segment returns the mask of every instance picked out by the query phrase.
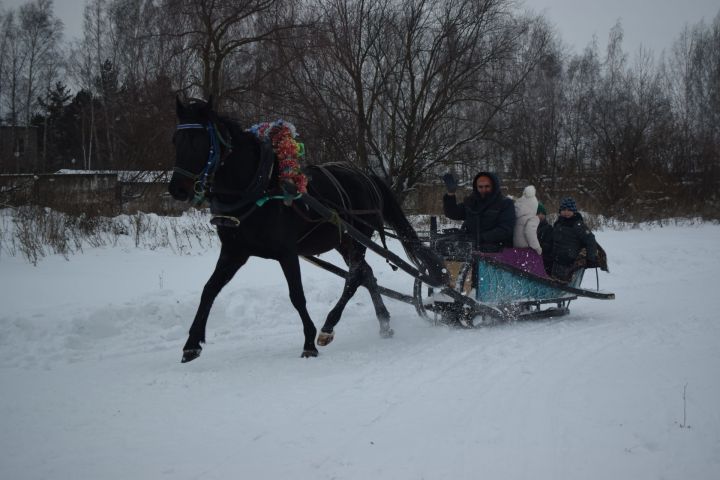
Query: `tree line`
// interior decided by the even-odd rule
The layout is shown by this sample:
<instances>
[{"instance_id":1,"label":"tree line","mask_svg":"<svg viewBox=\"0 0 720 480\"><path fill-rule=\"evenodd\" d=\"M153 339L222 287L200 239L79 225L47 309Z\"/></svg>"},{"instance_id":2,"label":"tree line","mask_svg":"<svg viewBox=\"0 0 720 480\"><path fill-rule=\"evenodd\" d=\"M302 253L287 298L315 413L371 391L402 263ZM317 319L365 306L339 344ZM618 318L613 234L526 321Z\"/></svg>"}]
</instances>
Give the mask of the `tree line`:
<instances>
[{"instance_id":1,"label":"tree line","mask_svg":"<svg viewBox=\"0 0 720 480\"><path fill-rule=\"evenodd\" d=\"M467 180L482 168L538 184L568 182L592 194L597 211L611 213L632 203L641 191L668 196L688 208L719 203L720 161L720 13L710 22L687 26L669 51L657 56L643 49L631 55L622 49L623 31L620 23L610 30L605 52L594 41L578 54L567 49L552 25L543 17L518 10L512 0L90 0L84 8L82 37L72 43L63 41L63 25L55 16L52 0L32 0L13 10L0 10L0 119L3 137L29 135L15 126L36 125L39 158L35 164L0 162L5 171L53 171L62 168L145 170L168 170L173 163L174 96L209 98L245 125L281 117L297 124L311 162L348 161L385 178L400 196L449 169Z\"/></svg>"}]
</instances>

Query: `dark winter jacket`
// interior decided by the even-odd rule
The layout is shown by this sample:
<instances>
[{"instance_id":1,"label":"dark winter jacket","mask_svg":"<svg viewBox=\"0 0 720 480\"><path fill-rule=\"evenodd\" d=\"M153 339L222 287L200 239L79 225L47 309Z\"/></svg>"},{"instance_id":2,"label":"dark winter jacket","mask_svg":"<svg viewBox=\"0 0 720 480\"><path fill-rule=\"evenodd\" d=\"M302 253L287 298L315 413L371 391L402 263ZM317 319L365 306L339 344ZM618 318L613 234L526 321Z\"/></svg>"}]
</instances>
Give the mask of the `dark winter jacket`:
<instances>
[{"instance_id":1,"label":"dark winter jacket","mask_svg":"<svg viewBox=\"0 0 720 480\"><path fill-rule=\"evenodd\" d=\"M445 215L449 218L455 220L464 220L462 228L470 235L476 248L484 246L495 247L511 247L513 243L513 232L516 218L513 201L502 194L499 181L496 175L488 172L480 172L473 180L473 193L465 198L461 204L457 203L456 197L446 194L443 198L443 206ZM481 176L487 176L492 180L493 186L492 193L485 199L481 198L475 187L477 180Z\"/></svg>"},{"instance_id":2,"label":"dark winter jacket","mask_svg":"<svg viewBox=\"0 0 720 480\"><path fill-rule=\"evenodd\" d=\"M569 266L573 264L579 255L582 248L586 248L587 252L587 261L594 263L597 261L597 244L594 236L586 226L580 213L576 213L573 217L569 218L559 217L552 228L553 244L552 249L553 263L565 266Z\"/></svg>"},{"instance_id":3,"label":"dark winter jacket","mask_svg":"<svg viewBox=\"0 0 720 480\"><path fill-rule=\"evenodd\" d=\"M539 224L537 230L537 235L542 251L543 262L546 272L551 273L553 260L552 248L553 246L553 227L544 218Z\"/></svg>"}]
</instances>

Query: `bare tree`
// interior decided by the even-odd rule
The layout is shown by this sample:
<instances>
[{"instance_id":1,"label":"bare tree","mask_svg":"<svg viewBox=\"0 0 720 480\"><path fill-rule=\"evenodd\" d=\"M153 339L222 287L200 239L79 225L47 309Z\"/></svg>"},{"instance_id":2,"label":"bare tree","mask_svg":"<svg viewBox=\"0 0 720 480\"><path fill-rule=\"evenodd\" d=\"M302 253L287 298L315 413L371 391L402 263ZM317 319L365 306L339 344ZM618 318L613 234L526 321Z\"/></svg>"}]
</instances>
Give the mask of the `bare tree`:
<instances>
[{"instance_id":1,"label":"bare tree","mask_svg":"<svg viewBox=\"0 0 720 480\"><path fill-rule=\"evenodd\" d=\"M38 111L38 98L48 84L48 78L52 79L57 72L58 44L62 34L63 25L61 21L54 16L52 0L33 0L21 6L19 10L19 38L25 59L25 68L23 72L25 87L23 108L25 125L29 127L33 115ZM29 146L30 138L29 129L25 128L25 144ZM38 165L33 165L32 170L36 169Z\"/></svg>"},{"instance_id":2,"label":"bare tree","mask_svg":"<svg viewBox=\"0 0 720 480\"><path fill-rule=\"evenodd\" d=\"M0 124L2 124L4 115L3 101L5 93L5 88L6 70L10 59L9 50L9 46L11 39L12 27L13 19L11 13L6 13L0 10Z\"/></svg>"},{"instance_id":3,"label":"bare tree","mask_svg":"<svg viewBox=\"0 0 720 480\"><path fill-rule=\"evenodd\" d=\"M14 171L19 172L23 169L18 146L19 137L17 129L21 115L21 93L23 82L23 72L26 62L26 56L19 37L19 28L13 11L6 14L3 23L3 58L4 68L0 72L0 82L3 86L2 92L4 96L0 98L5 105L6 114L5 118L10 127L10 138L2 140L8 143L14 155Z\"/></svg>"},{"instance_id":4,"label":"bare tree","mask_svg":"<svg viewBox=\"0 0 720 480\"><path fill-rule=\"evenodd\" d=\"M566 144L563 140L563 115L568 107L566 102L562 53L556 39L547 43L544 54L521 87L516 101L509 105L503 115L505 128L500 132L499 137L503 147L510 155L511 167L514 174L537 185L546 177L555 178L561 171L567 154L565 150ZM537 28L543 28L547 31L541 38L553 37L550 26L542 21ZM524 41L533 41L535 37L529 36Z\"/></svg>"},{"instance_id":5,"label":"bare tree","mask_svg":"<svg viewBox=\"0 0 720 480\"><path fill-rule=\"evenodd\" d=\"M171 31L165 31L166 35L182 39L182 49L178 54L190 59L191 76L189 83L181 86L189 93L197 92L206 98L212 95L221 104L227 99L240 95L250 89L248 82L257 78L252 69L256 64L257 46L279 31L294 28L284 23L288 9L292 9L292 2L283 0L166 0L164 4L166 13L171 13L176 21Z\"/></svg>"},{"instance_id":6,"label":"bare tree","mask_svg":"<svg viewBox=\"0 0 720 480\"><path fill-rule=\"evenodd\" d=\"M686 182L697 188L687 193L693 196L702 195L708 198L717 198L717 188L720 178L720 11L710 25L700 22L691 28L687 28L675 45L670 65L670 83L673 88L674 109L680 120L678 131L684 134L678 138L678 143L685 147L677 153L684 161L676 167L676 173L686 178Z\"/></svg>"},{"instance_id":7,"label":"bare tree","mask_svg":"<svg viewBox=\"0 0 720 480\"><path fill-rule=\"evenodd\" d=\"M116 26L109 17L111 0L91 0L86 4L83 16L83 38L73 46L74 53L72 56L75 60L71 66L75 81L81 89L90 94L89 101L82 103L87 110L82 116L88 121L87 130L83 130L83 165L85 169L100 168L111 168L115 166L117 137L114 128L117 110L115 97L119 86L117 63L120 52Z\"/></svg>"},{"instance_id":8,"label":"bare tree","mask_svg":"<svg viewBox=\"0 0 720 480\"><path fill-rule=\"evenodd\" d=\"M155 83L158 78L171 78L180 86L187 85L189 76L185 70L192 55L189 51L183 50L182 35L178 34L185 28L182 23L177 23L184 18L167 10L173 5L151 0L112 0L107 6L107 21L111 26L116 47L113 57L122 84L139 88Z\"/></svg>"},{"instance_id":9,"label":"bare tree","mask_svg":"<svg viewBox=\"0 0 720 480\"><path fill-rule=\"evenodd\" d=\"M703 23L698 24L693 31L694 45L691 57L691 67L688 85L691 97L691 106L693 113L693 125L694 135L697 140L699 150L697 154L698 159L696 172L701 175L705 192L717 194L717 185L720 178L720 11L711 24L707 26Z\"/></svg>"},{"instance_id":10,"label":"bare tree","mask_svg":"<svg viewBox=\"0 0 720 480\"><path fill-rule=\"evenodd\" d=\"M505 0L362 0L318 0L308 8L320 18L316 25L315 41L284 50L286 62L297 60L299 66L288 70L297 103L325 125L317 126L337 148L334 157L348 159L390 180L397 192L402 193L441 165L476 163L477 157L462 157L463 150L487 137L493 118L507 106L528 74L540 60L548 39L530 18L513 17L510 3ZM525 35L535 35L535 40L523 46L520 40Z\"/></svg>"},{"instance_id":11,"label":"bare tree","mask_svg":"<svg viewBox=\"0 0 720 480\"><path fill-rule=\"evenodd\" d=\"M622 50L622 29L618 23L611 31L607 54L603 67L603 75L589 109L588 124L598 166L596 181L603 185L597 189L605 207L628 206L628 199L637 197L639 183L663 164L657 151L662 142L662 136L667 130L666 125L669 121L670 104L662 88L663 84L651 56L641 50L634 66L628 69L626 55Z\"/></svg>"},{"instance_id":12,"label":"bare tree","mask_svg":"<svg viewBox=\"0 0 720 480\"><path fill-rule=\"evenodd\" d=\"M564 167L565 173L575 173L582 174L586 167L594 167L594 160L592 146L590 139L589 122L588 117L593 99L598 89L601 75L601 66L597 46L597 41L593 40L591 44L586 47L583 53L570 59L567 65L564 86L566 102L566 107L563 111L563 136L568 159Z\"/></svg>"}]
</instances>

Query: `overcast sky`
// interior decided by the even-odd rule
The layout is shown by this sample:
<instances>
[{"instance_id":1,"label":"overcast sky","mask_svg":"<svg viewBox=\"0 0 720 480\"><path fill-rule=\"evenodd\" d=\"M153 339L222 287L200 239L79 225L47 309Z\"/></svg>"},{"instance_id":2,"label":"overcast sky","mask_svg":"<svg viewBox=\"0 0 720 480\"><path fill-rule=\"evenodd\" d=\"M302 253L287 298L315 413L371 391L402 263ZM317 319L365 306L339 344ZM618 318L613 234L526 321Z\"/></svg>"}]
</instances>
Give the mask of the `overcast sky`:
<instances>
[{"instance_id":1,"label":"overcast sky","mask_svg":"<svg viewBox=\"0 0 720 480\"><path fill-rule=\"evenodd\" d=\"M609 31L619 18L625 31L624 50L632 54L642 45L653 50L657 56L663 49L667 50L686 24L692 25L703 19L709 24L720 11L720 2L716 0L518 0L525 8L544 14L557 29L563 41L579 52L591 41L593 35L597 35L600 47L604 49ZM66 39L80 35L82 25L82 9L85 4L85 0L54 0L56 14L64 22ZM5 8L16 7L28 0L0 0L0 4Z\"/></svg>"},{"instance_id":2,"label":"overcast sky","mask_svg":"<svg viewBox=\"0 0 720 480\"><path fill-rule=\"evenodd\" d=\"M557 29L563 41L579 52L592 40L593 35L597 36L600 47L605 48L609 31L619 19L624 29L623 49L631 54L636 53L640 46L653 50L657 56L664 49L668 51L686 24L693 25L704 19L706 23L710 23L720 11L720 2L716 0L524 0L525 7L545 15Z\"/></svg>"}]
</instances>

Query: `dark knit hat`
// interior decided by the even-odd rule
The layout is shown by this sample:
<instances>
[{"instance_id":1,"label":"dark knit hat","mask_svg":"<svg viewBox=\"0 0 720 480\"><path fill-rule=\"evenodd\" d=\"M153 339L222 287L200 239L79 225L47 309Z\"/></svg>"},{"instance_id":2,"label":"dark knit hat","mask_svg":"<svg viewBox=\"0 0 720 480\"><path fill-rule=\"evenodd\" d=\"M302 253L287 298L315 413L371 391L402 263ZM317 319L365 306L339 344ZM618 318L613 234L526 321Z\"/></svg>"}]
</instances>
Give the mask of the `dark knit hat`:
<instances>
[{"instance_id":1,"label":"dark knit hat","mask_svg":"<svg viewBox=\"0 0 720 480\"><path fill-rule=\"evenodd\" d=\"M547 215L547 213L546 209L543 204L544 203L538 202L538 206L537 209L536 214L542 214Z\"/></svg>"},{"instance_id":2,"label":"dark knit hat","mask_svg":"<svg viewBox=\"0 0 720 480\"><path fill-rule=\"evenodd\" d=\"M576 203L572 197L567 197L562 199L559 210L561 211L564 210L570 210L574 212L578 212L577 211Z\"/></svg>"}]
</instances>

